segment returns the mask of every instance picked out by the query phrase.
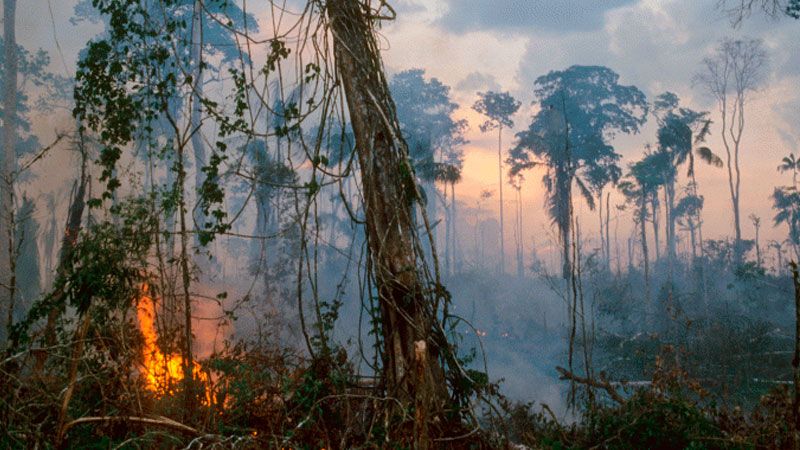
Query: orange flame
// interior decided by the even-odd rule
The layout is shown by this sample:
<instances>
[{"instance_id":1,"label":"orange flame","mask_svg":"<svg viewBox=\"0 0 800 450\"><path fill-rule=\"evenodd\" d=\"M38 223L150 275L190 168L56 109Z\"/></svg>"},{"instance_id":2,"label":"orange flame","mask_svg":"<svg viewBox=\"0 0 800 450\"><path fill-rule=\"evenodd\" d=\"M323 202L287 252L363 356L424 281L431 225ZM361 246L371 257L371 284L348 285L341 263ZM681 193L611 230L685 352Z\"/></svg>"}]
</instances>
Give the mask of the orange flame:
<instances>
[{"instance_id":1,"label":"orange flame","mask_svg":"<svg viewBox=\"0 0 800 450\"><path fill-rule=\"evenodd\" d=\"M157 343L158 335L155 323L155 305L153 299L148 294L149 287L144 284L137 310L137 316L140 330L144 338L143 361L144 365L143 370L147 389L161 397L174 394L176 386L180 384L184 377L182 356L178 354L166 354L161 351ZM197 362L193 360L192 374L194 379L202 383L205 392L204 399L205 404L211 404L211 397L208 388L208 377Z\"/></svg>"}]
</instances>

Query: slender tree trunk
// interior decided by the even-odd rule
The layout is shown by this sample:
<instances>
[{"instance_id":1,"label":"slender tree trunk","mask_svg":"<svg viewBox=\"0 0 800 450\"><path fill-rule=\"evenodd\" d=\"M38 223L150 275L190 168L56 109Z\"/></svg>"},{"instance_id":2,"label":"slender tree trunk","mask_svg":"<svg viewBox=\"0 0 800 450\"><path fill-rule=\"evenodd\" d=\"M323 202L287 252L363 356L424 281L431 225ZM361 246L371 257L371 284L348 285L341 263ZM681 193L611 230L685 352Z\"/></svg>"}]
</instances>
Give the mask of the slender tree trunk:
<instances>
[{"instance_id":1,"label":"slender tree trunk","mask_svg":"<svg viewBox=\"0 0 800 450\"><path fill-rule=\"evenodd\" d=\"M606 193L606 209L605 226L606 262L606 268L610 270L611 266L611 257L610 234L609 228L610 220L610 193Z\"/></svg>"},{"instance_id":2,"label":"slender tree trunk","mask_svg":"<svg viewBox=\"0 0 800 450\"><path fill-rule=\"evenodd\" d=\"M13 310L13 301L14 293L12 264L13 254L13 228L11 222L14 209L13 198L13 174L16 158L17 79L18 75L15 26L16 0L4 0L4 50L3 123L2 160L0 164L0 304L9 310ZM0 343L5 343L9 330L4 328L0 337Z\"/></svg>"},{"instance_id":3,"label":"slender tree trunk","mask_svg":"<svg viewBox=\"0 0 800 450\"><path fill-rule=\"evenodd\" d=\"M739 264L743 261L743 253L741 233L740 212L739 197L737 193L733 200L734 226L735 226L734 247L734 258L736 263Z\"/></svg>"},{"instance_id":4,"label":"slender tree trunk","mask_svg":"<svg viewBox=\"0 0 800 450\"><path fill-rule=\"evenodd\" d=\"M446 344L434 329L435 308L426 297L414 247L416 227L413 218L414 201L418 191L408 157L407 145L401 137L394 107L384 75L377 44L366 13L359 0L328 0L325 4L333 36L335 63L345 94L355 137L362 181L368 246L380 304L384 347L383 379L389 396L398 400L403 408L414 407L416 444L417 448L428 448L429 423L442 411L447 398L446 382L438 357Z\"/></svg>"},{"instance_id":5,"label":"slender tree trunk","mask_svg":"<svg viewBox=\"0 0 800 450\"><path fill-rule=\"evenodd\" d=\"M260 236L268 236L270 233L269 226L270 204L270 196L264 193L264 186L256 186L256 214L255 235ZM252 263L259 268L263 279L265 292L270 290L270 280L268 258L269 247L267 243L270 239L258 239L258 250L255 254ZM333 242L333 233L331 233L331 242Z\"/></svg>"},{"instance_id":6,"label":"slender tree trunk","mask_svg":"<svg viewBox=\"0 0 800 450\"><path fill-rule=\"evenodd\" d=\"M784 271L782 253L782 249L780 246L776 246L777 260L778 266L777 271L777 273L780 277L782 275Z\"/></svg>"},{"instance_id":7,"label":"slender tree trunk","mask_svg":"<svg viewBox=\"0 0 800 450\"><path fill-rule=\"evenodd\" d=\"M521 185L517 190L517 206L516 217L517 239L516 251L517 275L521 279L524 275L524 254L522 216L522 204Z\"/></svg>"},{"instance_id":8,"label":"slender tree trunk","mask_svg":"<svg viewBox=\"0 0 800 450\"><path fill-rule=\"evenodd\" d=\"M451 273L451 241L450 230L452 225L452 221L450 215L450 208L447 201L447 187L445 182L443 191L444 195L443 207L445 214L445 273L449 276Z\"/></svg>"},{"instance_id":9,"label":"slender tree trunk","mask_svg":"<svg viewBox=\"0 0 800 450\"><path fill-rule=\"evenodd\" d=\"M606 254L605 238L604 225L603 203L602 194L602 188L598 194L598 198L599 228L600 248L600 259L605 262Z\"/></svg>"},{"instance_id":10,"label":"slender tree trunk","mask_svg":"<svg viewBox=\"0 0 800 450\"><path fill-rule=\"evenodd\" d=\"M634 263L634 254L633 237L629 237L627 240L627 252L628 260L627 258L628 266L628 271L629 273L633 271Z\"/></svg>"},{"instance_id":11,"label":"slender tree trunk","mask_svg":"<svg viewBox=\"0 0 800 450\"><path fill-rule=\"evenodd\" d=\"M736 254L738 263L741 264L743 257L743 253L744 249L742 244L741 221L740 198L741 176L739 157L740 145L744 127L744 97L742 92L737 95L737 109L738 113L736 119L736 134L734 140L734 155L735 193L734 206L735 224Z\"/></svg>"},{"instance_id":12,"label":"slender tree trunk","mask_svg":"<svg viewBox=\"0 0 800 450\"><path fill-rule=\"evenodd\" d=\"M797 264L793 261L790 263L792 272L795 298L795 336L794 355L792 360L793 374L793 386L794 388L792 406L795 432L795 439L798 439L797 433L800 433L800 276Z\"/></svg>"},{"instance_id":13,"label":"slender tree trunk","mask_svg":"<svg viewBox=\"0 0 800 450\"><path fill-rule=\"evenodd\" d=\"M44 263L45 267L45 277L43 281L44 289L49 289L53 283L53 254L55 246L57 232L58 226L55 211L55 202L54 197L50 196L48 202L48 208L50 209L50 213L44 245L44 253L45 259Z\"/></svg>"},{"instance_id":14,"label":"slender tree trunk","mask_svg":"<svg viewBox=\"0 0 800 450\"><path fill-rule=\"evenodd\" d=\"M732 106L733 113L729 118L727 96L723 96L720 100L720 109L722 117L722 137L724 146L726 150L726 166L728 174L728 181L732 204L734 231L734 261L737 266L742 260L741 226L739 202L740 180L739 155L739 144L744 125L743 112L743 99L740 93Z\"/></svg>"},{"instance_id":15,"label":"slender tree trunk","mask_svg":"<svg viewBox=\"0 0 800 450\"><path fill-rule=\"evenodd\" d=\"M665 198L666 202L665 207L666 211L667 233L667 241L668 249L667 256L671 265L673 264L677 256L676 247L676 239L674 209L675 185L675 181L673 180L665 184Z\"/></svg>"},{"instance_id":16,"label":"slender tree trunk","mask_svg":"<svg viewBox=\"0 0 800 450\"><path fill-rule=\"evenodd\" d=\"M640 237L643 256L642 256L644 267L645 291L645 296L646 308L650 309L650 293L649 260L646 231L646 203L645 198L643 195L640 207L641 209L639 221L640 225Z\"/></svg>"},{"instance_id":17,"label":"slender tree trunk","mask_svg":"<svg viewBox=\"0 0 800 450\"><path fill-rule=\"evenodd\" d=\"M502 155L502 123L498 128L498 163L499 185L500 218L500 264L499 266L501 275L505 273L504 228L504 210L503 187Z\"/></svg>"},{"instance_id":18,"label":"slender tree trunk","mask_svg":"<svg viewBox=\"0 0 800 450\"><path fill-rule=\"evenodd\" d=\"M431 220L432 224L436 224L433 229L430 231L435 242L438 244L442 241L437 237L440 236L441 227L436 223L439 219L439 204L438 191L436 187L435 181L427 181L423 180L421 183L421 188L425 194L426 201L424 205L425 210L428 217ZM431 254L426 250L425 258L430 258Z\"/></svg>"},{"instance_id":19,"label":"slender tree trunk","mask_svg":"<svg viewBox=\"0 0 800 450\"><path fill-rule=\"evenodd\" d=\"M653 231L654 233L654 238L655 260L656 262L660 260L660 243L659 222L658 218L660 212L658 207L657 194L656 192L651 200L652 218Z\"/></svg>"},{"instance_id":20,"label":"slender tree trunk","mask_svg":"<svg viewBox=\"0 0 800 450\"><path fill-rule=\"evenodd\" d=\"M757 261L757 266L761 268L762 262L760 248L759 235L759 231L760 231L758 226L756 226L755 229L755 242Z\"/></svg>"},{"instance_id":21,"label":"slender tree trunk","mask_svg":"<svg viewBox=\"0 0 800 450\"><path fill-rule=\"evenodd\" d=\"M562 270L563 278L569 281L571 277L572 267L571 250L571 224L568 218L568 222L564 224L560 227L563 253L562 256ZM572 210L571 188L571 180L567 182L566 195L566 207L568 211ZM566 213L570 216L570 212Z\"/></svg>"},{"instance_id":22,"label":"slender tree trunk","mask_svg":"<svg viewBox=\"0 0 800 450\"><path fill-rule=\"evenodd\" d=\"M67 386L63 397L61 406L58 417L57 433L55 442L56 448L60 448L63 442L64 434L64 426L68 417L70 403L77 383L78 367L83 356L86 335L91 324L91 307L84 314L80 321L78 328L74 331L73 345L73 349L69 365Z\"/></svg>"},{"instance_id":23,"label":"slender tree trunk","mask_svg":"<svg viewBox=\"0 0 800 450\"><path fill-rule=\"evenodd\" d=\"M698 237L699 251L699 255L702 259L703 255L703 249L702 220L702 209L698 209L696 213L696 221L695 225L697 229ZM699 189L694 170L691 171L692 183L692 192L695 197L699 197ZM689 163L694 165L693 156Z\"/></svg>"},{"instance_id":24,"label":"slender tree trunk","mask_svg":"<svg viewBox=\"0 0 800 450\"><path fill-rule=\"evenodd\" d=\"M178 143L176 167L177 175L178 212L180 245L180 266L183 302L183 340L181 348L183 368L184 393L185 406L184 417L191 417L193 413L196 399L193 377L193 370L194 364L192 346L193 337L191 316L192 312L192 302L190 294L191 275L189 260L189 230L186 218L188 212L185 196L186 171L185 166L185 143Z\"/></svg>"},{"instance_id":25,"label":"slender tree trunk","mask_svg":"<svg viewBox=\"0 0 800 450\"><path fill-rule=\"evenodd\" d=\"M195 194L199 197L205 176L201 169L207 164L206 151L201 131L202 121L202 105L201 100L203 96L204 86L203 57L202 51L203 43L203 11L202 0L195 0L192 19L191 54L193 85L192 106L190 115L191 133L192 131L191 142L194 154L195 188ZM199 228L203 228L208 218L202 213L202 208L194 208L195 213L194 220ZM199 233L195 233L195 243L198 244Z\"/></svg>"},{"instance_id":26,"label":"slender tree trunk","mask_svg":"<svg viewBox=\"0 0 800 450\"><path fill-rule=\"evenodd\" d=\"M452 239L453 259L453 273L454 275L460 271L460 261L458 245L458 239L457 235L458 231L458 226L456 212L457 211L456 204L456 199L454 187L454 183L450 183L451 201L451 218L453 222L452 234L451 239Z\"/></svg>"}]
</instances>

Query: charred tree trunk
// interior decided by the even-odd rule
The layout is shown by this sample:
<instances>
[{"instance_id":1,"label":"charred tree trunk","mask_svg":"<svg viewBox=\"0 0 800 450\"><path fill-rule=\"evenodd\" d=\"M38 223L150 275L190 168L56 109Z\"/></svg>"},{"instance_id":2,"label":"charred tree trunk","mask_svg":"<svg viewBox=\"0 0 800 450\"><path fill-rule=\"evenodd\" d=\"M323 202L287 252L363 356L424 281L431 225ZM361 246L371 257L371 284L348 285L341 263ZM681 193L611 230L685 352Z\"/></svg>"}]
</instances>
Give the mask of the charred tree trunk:
<instances>
[{"instance_id":1,"label":"charred tree trunk","mask_svg":"<svg viewBox=\"0 0 800 450\"><path fill-rule=\"evenodd\" d=\"M388 395L397 399L404 408L413 406L415 411L415 432L418 447L427 447L428 423L443 407L447 394L444 373L439 360L442 342L434 331L435 305L426 297L423 279L418 269L415 247L413 208L419 194L408 157L408 149L400 134L394 106L383 72L377 45L370 24L369 12L359 0L327 0L326 7L333 39L336 68L343 86L354 132L363 188L368 247L379 299L383 332L383 378Z\"/></svg>"}]
</instances>

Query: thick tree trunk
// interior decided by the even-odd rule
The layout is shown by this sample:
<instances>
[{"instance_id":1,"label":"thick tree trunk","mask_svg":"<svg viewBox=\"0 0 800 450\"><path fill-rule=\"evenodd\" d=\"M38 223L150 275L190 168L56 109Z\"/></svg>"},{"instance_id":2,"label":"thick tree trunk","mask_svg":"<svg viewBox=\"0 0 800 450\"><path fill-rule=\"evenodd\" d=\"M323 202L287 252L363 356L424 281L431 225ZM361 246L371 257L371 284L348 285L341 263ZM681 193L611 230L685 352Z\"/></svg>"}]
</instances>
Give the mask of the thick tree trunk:
<instances>
[{"instance_id":1,"label":"thick tree trunk","mask_svg":"<svg viewBox=\"0 0 800 450\"><path fill-rule=\"evenodd\" d=\"M0 304L10 312L13 308L13 274L12 267L13 231L11 221L14 209L13 200L13 174L16 157L15 150L16 142L17 90L17 76L18 78L15 25L16 0L4 0L4 53L5 63L3 69L4 73L3 100L3 138L0 168ZM9 332L4 327L0 342L5 342Z\"/></svg>"},{"instance_id":2,"label":"thick tree trunk","mask_svg":"<svg viewBox=\"0 0 800 450\"><path fill-rule=\"evenodd\" d=\"M408 156L407 146L400 135L394 107L384 75L377 46L365 7L357 0L327 0L326 7L334 42L335 64L344 89L356 142L362 182L369 253L378 292L384 338L383 379L389 396L397 398L402 406L415 408L415 433L421 440L417 444L424 448L431 416L441 411L447 395L444 373L439 362L440 342L434 331L434 307L426 298L414 248L414 229L413 208L418 191Z\"/></svg>"}]
</instances>

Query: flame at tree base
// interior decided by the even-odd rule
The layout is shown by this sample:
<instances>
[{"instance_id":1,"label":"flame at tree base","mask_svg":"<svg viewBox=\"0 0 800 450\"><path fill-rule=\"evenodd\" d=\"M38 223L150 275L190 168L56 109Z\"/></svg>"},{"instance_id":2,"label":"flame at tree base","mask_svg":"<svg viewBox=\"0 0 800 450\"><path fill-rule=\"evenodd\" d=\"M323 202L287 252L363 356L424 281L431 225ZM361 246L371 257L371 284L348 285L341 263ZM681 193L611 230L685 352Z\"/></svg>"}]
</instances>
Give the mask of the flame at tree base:
<instances>
[{"instance_id":1,"label":"flame at tree base","mask_svg":"<svg viewBox=\"0 0 800 450\"><path fill-rule=\"evenodd\" d=\"M155 322L155 304L152 297L148 295L149 288L145 284L138 302L137 315L140 330L144 338L143 355L143 373L146 384L146 388L152 392L158 397L171 396L175 394L177 388L184 380L184 367L182 355L176 354L166 354L161 351L157 343L158 334ZM203 404L211 404L211 399L208 376L197 362L192 361L192 378L203 386Z\"/></svg>"}]
</instances>

